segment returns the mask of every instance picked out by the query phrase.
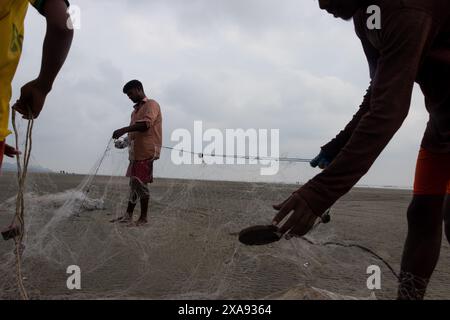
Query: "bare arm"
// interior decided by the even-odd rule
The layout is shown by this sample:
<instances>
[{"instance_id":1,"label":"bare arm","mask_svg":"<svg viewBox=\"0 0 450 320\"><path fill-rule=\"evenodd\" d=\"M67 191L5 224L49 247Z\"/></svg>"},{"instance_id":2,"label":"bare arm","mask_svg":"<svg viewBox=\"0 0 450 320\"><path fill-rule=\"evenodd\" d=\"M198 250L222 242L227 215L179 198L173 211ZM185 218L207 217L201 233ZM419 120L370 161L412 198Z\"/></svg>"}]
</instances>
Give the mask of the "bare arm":
<instances>
[{"instance_id":1,"label":"bare arm","mask_svg":"<svg viewBox=\"0 0 450 320\"><path fill-rule=\"evenodd\" d=\"M71 46L74 31L67 27L67 21L69 18L67 11L68 8L66 2L62 0L46 0L41 13L45 16L47 24L47 29L45 39L43 45L43 50L41 68L40 72L37 78L23 86L21 90L21 96L14 109L23 114L25 118L38 117L44 105L47 94L51 91L54 82L58 74L66 59ZM31 115L28 113L30 109Z\"/></svg>"},{"instance_id":2,"label":"bare arm","mask_svg":"<svg viewBox=\"0 0 450 320\"><path fill-rule=\"evenodd\" d=\"M43 12L47 22L47 29L46 36L44 41L42 61L40 73L38 77L39 83L48 93L51 89L54 81L66 59L70 49L73 37L73 30L68 28L67 23L69 16L67 13L68 8L64 0L46 0Z\"/></svg>"},{"instance_id":3,"label":"bare arm","mask_svg":"<svg viewBox=\"0 0 450 320\"><path fill-rule=\"evenodd\" d=\"M113 132L113 139L117 139L124 135L125 134L131 132L143 132L147 130L149 128L146 122L137 122L136 124L126 127L124 127Z\"/></svg>"}]
</instances>

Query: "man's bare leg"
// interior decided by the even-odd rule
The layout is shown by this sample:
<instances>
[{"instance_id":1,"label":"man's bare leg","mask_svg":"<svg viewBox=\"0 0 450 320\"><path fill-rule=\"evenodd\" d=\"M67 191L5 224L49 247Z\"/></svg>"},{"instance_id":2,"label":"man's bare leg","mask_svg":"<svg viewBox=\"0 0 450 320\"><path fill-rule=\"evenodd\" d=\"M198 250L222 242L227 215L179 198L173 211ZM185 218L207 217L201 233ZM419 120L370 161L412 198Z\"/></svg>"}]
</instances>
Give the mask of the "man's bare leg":
<instances>
[{"instance_id":1,"label":"man's bare leg","mask_svg":"<svg viewBox=\"0 0 450 320\"><path fill-rule=\"evenodd\" d=\"M147 185L142 183L140 183L139 188L139 194L141 209L141 215L136 224L138 226L147 224L147 218L149 202L149 190Z\"/></svg>"},{"instance_id":2,"label":"man's bare leg","mask_svg":"<svg viewBox=\"0 0 450 320\"><path fill-rule=\"evenodd\" d=\"M402 259L400 279L398 294L398 300L423 300L428 283L435 268L439 258L442 236L443 206L444 196L424 195L415 195L408 210L408 233L405 245Z\"/></svg>"},{"instance_id":3,"label":"man's bare leg","mask_svg":"<svg viewBox=\"0 0 450 320\"><path fill-rule=\"evenodd\" d=\"M148 196L140 199L141 209L141 215L136 224L138 226L142 225L147 224L148 220L147 221L148 208L149 202L149 198Z\"/></svg>"},{"instance_id":4,"label":"man's bare leg","mask_svg":"<svg viewBox=\"0 0 450 320\"><path fill-rule=\"evenodd\" d=\"M122 220L120 221L123 222L128 222L132 221L133 213L137 203L137 199L134 201L130 200L128 203L126 214L124 215Z\"/></svg>"},{"instance_id":5,"label":"man's bare leg","mask_svg":"<svg viewBox=\"0 0 450 320\"><path fill-rule=\"evenodd\" d=\"M122 216L118 218L109 221L113 223L117 222L124 223L128 223L132 221L132 219L135 207L137 203L138 197L135 184L132 181L130 184L130 195L127 207L126 213Z\"/></svg>"},{"instance_id":6,"label":"man's bare leg","mask_svg":"<svg viewBox=\"0 0 450 320\"><path fill-rule=\"evenodd\" d=\"M128 203L127 209L126 213L118 218L112 220L109 222L116 223L114 222L126 223L131 222L135 206L136 206L136 202L134 202L130 200Z\"/></svg>"}]
</instances>

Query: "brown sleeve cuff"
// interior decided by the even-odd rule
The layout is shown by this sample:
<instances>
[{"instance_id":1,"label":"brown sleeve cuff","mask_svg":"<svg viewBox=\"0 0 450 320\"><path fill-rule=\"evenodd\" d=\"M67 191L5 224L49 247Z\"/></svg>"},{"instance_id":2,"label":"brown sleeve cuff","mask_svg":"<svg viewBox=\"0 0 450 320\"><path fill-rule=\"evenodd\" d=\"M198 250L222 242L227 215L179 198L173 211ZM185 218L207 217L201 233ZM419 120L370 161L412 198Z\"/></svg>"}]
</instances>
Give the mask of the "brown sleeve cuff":
<instances>
[{"instance_id":1,"label":"brown sleeve cuff","mask_svg":"<svg viewBox=\"0 0 450 320\"><path fill-rule=\"evenodd\" d=\"M322 217L323 213L325 213L331 206L330 207L326 207L318 205L316 205L312 206L311 203L316 204L320 203L320 199L315 198L315 194L306 188L302 187L296 191L292 194L293 196L298 197L305 201L305 202L313 213L318 217Z\"/></svg>"}]
</instances>

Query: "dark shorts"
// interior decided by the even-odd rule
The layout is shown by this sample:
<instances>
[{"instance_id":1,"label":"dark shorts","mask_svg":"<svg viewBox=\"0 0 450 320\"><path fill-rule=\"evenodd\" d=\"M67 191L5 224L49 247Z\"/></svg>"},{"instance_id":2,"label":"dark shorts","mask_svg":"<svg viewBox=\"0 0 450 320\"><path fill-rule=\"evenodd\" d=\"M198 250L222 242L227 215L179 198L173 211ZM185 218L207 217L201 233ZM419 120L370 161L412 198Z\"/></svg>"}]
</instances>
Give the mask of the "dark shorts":
<instances>
[{"instance_id":1,"label":"dark shorts","mask_svg":"<svg viewBox=\"0 0 450 320\"><path fill-rule=\"evenodd\" d=\"M126 176L138 181L143 184L153 183L153 164L154 160L145 160L141 161L130 161L130 163L127 170Z\"/></svg>"},{"instance_id":2,"label":"dark shorts","mask_svg":"<svg viewBox=\"0 0 450 320\"><path fill-rule=\"evenodd\" d=\"M450 194L450 154L446 153L443 154L430 152L424 149L421 149L418 157L415 176L414 187L414 195L439 195Z\"/></svg>"}]
</instances>

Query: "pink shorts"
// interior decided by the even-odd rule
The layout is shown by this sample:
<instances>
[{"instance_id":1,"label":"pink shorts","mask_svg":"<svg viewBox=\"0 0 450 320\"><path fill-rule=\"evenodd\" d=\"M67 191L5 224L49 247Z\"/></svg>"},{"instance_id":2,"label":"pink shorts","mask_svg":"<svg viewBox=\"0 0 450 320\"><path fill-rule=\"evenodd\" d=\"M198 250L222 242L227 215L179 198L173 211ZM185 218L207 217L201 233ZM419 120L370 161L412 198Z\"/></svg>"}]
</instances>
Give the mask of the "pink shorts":
<instances>
[{"instance_id":1,"label":"pink shorts","mask_svg":"<svg viewBox=\"0 0 450 320\"><path fill-rule=\"evenodd\" d=\"M154 160L143 160L141 161L130 161L130 163L127 170L126 176L132 178L139 180L140 182L145 184L149 183L153 183L153 164Z\"/></svg>"}]
</instances>

